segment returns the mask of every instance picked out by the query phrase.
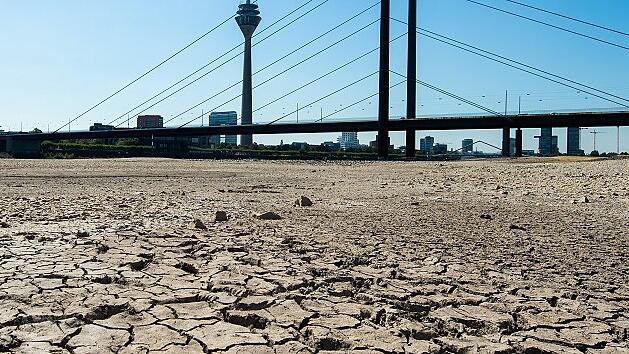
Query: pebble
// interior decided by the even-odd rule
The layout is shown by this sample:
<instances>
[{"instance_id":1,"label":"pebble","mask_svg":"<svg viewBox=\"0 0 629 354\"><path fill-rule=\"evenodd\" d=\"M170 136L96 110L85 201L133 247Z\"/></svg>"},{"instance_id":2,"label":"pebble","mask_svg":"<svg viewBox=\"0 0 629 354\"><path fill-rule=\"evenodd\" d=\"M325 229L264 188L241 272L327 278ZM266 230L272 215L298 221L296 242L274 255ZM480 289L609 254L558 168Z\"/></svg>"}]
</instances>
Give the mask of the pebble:
<instances>
[{"instance_id":1,"label":"pebble","mask_svg":"<svg viewBox=\"0 0 629 354\"><path fill-rule=\"evenodd\" d=\"M313 205L313 203L311 199L305 196L301 196L295 203L295 205L303 207L309 207Z\"/></svg>"},{"instance_id":2,"label":"pebble","mask_svg":"<svg viewBox=\"0 0 629 354\"><path fill-rule=\"evenodd\" d=\"M258 216L259 219L264 220L281 220L282 218L280 215L274 212L267 212Z\"/></svg>"},{"instance_id":3,"label":"pebble","mask_svg":"<svg viewBox=\"0 0 629 354\"><path fill-rule=\"evenodd\" d=\"M196 229L205 230L207 230L207 228L205 224L199 219L195 219L194 221L194 225Z\"/></svg>"},{"instance_id":4,"label":"pebble","mask_svg":"<svg viewBox=\"0 0 629 354\"><path fill-rule=\"evenodd\" d=\"M215 217L215 221L218 222L223 222L228 221L228 216L226 212L224 211L217 211Z\"/></svg>"}]
</instances>

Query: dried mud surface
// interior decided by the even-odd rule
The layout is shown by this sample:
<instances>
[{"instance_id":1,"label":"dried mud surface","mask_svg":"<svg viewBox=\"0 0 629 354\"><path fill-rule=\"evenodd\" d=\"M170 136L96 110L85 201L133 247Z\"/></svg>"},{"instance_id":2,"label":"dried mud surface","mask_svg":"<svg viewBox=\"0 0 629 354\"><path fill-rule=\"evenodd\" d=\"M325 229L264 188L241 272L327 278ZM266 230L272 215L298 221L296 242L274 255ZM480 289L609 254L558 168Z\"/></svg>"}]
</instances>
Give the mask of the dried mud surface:
<instances>
[{"instance_id":1,"label":"dried mud surface","mask_svg":"<svg viewBox=\"0 0 629 354\"><path fill-rule=\"evenodd\" d=\"M440 163L354 163L193 161L134 159L59 161L0 160L0 350L21 353L328 353L627 353L629 329L629 160L564 163L519 163L508 161ZM312 207L294 205L301 195L312 200ZM214 221L217 210L227 212L228 221ZM259 219L267 211L281 216L280 220Z\"/></svg>"}]
</instances>

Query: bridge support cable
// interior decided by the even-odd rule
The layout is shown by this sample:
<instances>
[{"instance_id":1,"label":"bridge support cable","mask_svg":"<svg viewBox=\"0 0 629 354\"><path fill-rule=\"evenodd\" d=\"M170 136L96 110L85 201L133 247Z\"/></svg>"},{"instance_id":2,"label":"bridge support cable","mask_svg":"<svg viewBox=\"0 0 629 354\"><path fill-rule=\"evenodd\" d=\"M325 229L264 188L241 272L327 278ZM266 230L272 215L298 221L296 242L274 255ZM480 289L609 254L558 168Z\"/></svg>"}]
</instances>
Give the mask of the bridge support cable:
<instances>
[{"instance_id":1,"label":"bridge support cable","mask_svg":"<svg viewBox=\"0 0 629 354\"><path fill-rule=\"evenodd\" d=\"M243 42L229 50L194 72L140 104L129 111L124 113L110 123L111 124L126 116L135 110L141 107L183 82L242 46ZM133 117L143 113L185 89L232 61L238 58L245 51L241 51L236 54L204 74L156 102L148 107L144 108L141 112L134 113ZM265 41L312 12L331 0L325 0L303 14L273 32L259 41L252 45L255 46L264 42ZM258 33L254 35L254 38L260 35L272 27L314 0L310 0L273 23ZM120 123L115 127L118 127L128 122L130 118Z\"/></svg>"},{"instance_id":2,"label":"bridge support cable","mask_svg":"<svg viewBox=\"0 0 629 354\"><path fill-rule=\"evenodd\" d=\"M616 95L576 81L570 79L527 64L501 55L493 52L488 51L478 47L471 45L437 33L418 27L418 30L441 38L467 47L480 52L485 53L510 62L542 73L586 88L609 96L624 101L629 102L629 99ZM425 34L419 33L425 36Z\"/></svg>"},{"instance_id":3,"label":"bridge support cable","mask_svg":"<svg viewBox=\"0 0 629 354\"><path fill-rule=\"evenodd\" d=\"M173 54L135 79L130 82L93 106L76 117L72 119L54 131L53 133L57 133L62 129L68 126L72 123L81 118L103 104L119 94L128 88L153 72L183 52L227 23L232 20L233 16L231 14L229 17L220 23Z\"/></svg>"},{"instance_id":4,"label":"bridge support cable","mask_svg":"<svg viewBox=\"0 0 629 354\"><path fill-rule=\"evenodd\" d=\"M327 95L307 104L301 108L306 108L311 106L329 97L342 91L363 81L379 73L376 71L349 84L340 89L337 90ZM264 125L271 125L296 113L297 111L295 110L273 121ZM219 109L221 107L237 99L243 95L238 95L214 108L213 110ZM185 127L185 125L179 127L176 129L181 129Z\"/></svg>"},{"instance_id":5,"label":"bridge support cable","mask_svg":"<svg viewBox=\"0 0 629 354\"><path fill-rule=\"evenodd\" d=\"M134 113L133 117L134 117L143 113L172 97L178 93L189 87L195 83L209 75L240 56L242 52L233 56L229 59L223 62L209 71L178 89L166 96L155 102L149 106L144 108L141 112ZM173 85L167 89L154 96L128 112L121 117L128 116L128 113L130 113L136 109L151 101L172 88L178 84L186 80L185 78L179 82ZM117 128L124 124L128 123L131 118L127 118L129 119L123 121L116 125ZM120 117L110 123L108 124L112 124L120 119Z\"/></svg>"},{"instance_id":6,"label":"bridge support cable","mask_svg":"<svg viewBox=\"0 0 629 354\"><path fill-rule=\"evenodd\" d=\"M438 33L417 26L418 33L423 36L457 48L480 56L528 73L547 79L547 78L539 75L508 64L496 59L477 53L476 51L490 55L524 67L553 77L573 84L578 85L605 95L624 101L629 102L629 99L607 92L577 81L572 80L564 76L554 74L550 72L527 64L481 48L472 45ZM392 17L392 20L406 25L407 23ZM606 100L605 98L589 93L587 94ZM617 104L624 105L621 103L607 100L610 102ZM585 90L577 88L577 90L586 92ZM558 83L563 85L564 84L553 80L553 82ZM457 45L464 46L468 48L463 48ZM574 88L572 86L567 87Z\"/></svg>"},{"instance_id":7,"label":"bridge support cable","mask_svg":"<svg viewBox=\"0 0 629 354\"><path fill-rule=\"evenodd\" d=\"M314 121L316 123L321 122L326 119L346 110L359 104L369 100L379 95L379 92L376 92L376 93L354 102L325 116L321 117L321 118ZM389 87L389 91L390 90L407 82L407 80L403 80Z\"/></svg>"},{"instance_id":8,"label":"bridge support cable","mask_svg":"<svg viewBox=\"0 0 629 354\"><path fill-rule=\"evenodd\" d=\"M353 86L369 78L374 76L380 72L376 71L363 77L345 86L311 102L305 105L304 108L310 107L332 96ZM272 125L296 113L297 109L291 112L266 124L267 125Z\"/></svg>"},{"instance_id":9,"label":"bridge support cable","mask_svg":"<svg viewBox=\"0 0 629 354\"><path fill-rule=\"evenodd\" d=\"M433 85L427 83L420 80L416 80L417 84L419 84L423 86L453 98L460 101L477 108L492 114L496 116L507 117L503 114L483 106L479 104L449 92ZM403 78L408 79L406 76L390 69L390 72Z\"/></svg>"},{"instance_id":10,"label":"bridge support cable","mask_svg":"<svg viewBox=\"0 0 629 354\"><path fill-rule=\"evenodd\" d=\"M419 34L423 36L476 55L541 78L572 89L586 93L590 95L629 109L629 105L621 103L616 100L608 98L592 92L590 90L598 92L620 100L629 102L628 99L616 95L564 77L534 67L482 49L434 32L418 28ZM405 24L407 23L393 18L394 21ZM570 84L557 80L559 79L569 82ZM583 87L577 87L571 84L582 86ZM531 71L534 70L539 72ZM487 53L487 55L482 53Z\"/></svg>"},{"instance_id":11,"label":"bridge support cable","mask_svg":"<svg viewBox=\"0 0 629 354\"><path fill-rule=\"evenodd\" d=\"M629 108L628 104L621 103L616 100L611 99L592 92L586 89L562 82L558 80L535 72L512 64L508 62L499 59L493 58L489 56L445 41L430 35L425 34L420 32L419 34L426 37L430 38L449 45L471 53L516 69L530 74L561 85L575 90L584 92L590 95L615 104L627 108ZM610 96L614 96L616 95L608 94ZM623 101L627 99L622 98Z\"/></svg>"},{"instance_id":12,"label":"bridge support cable","mask_svg":"<svg viewBox=\"0 0 629 354\"><path fill-rule=\"evenodd\" d=\"M567 19L587 25L619 34L625 36L629 36L629 33L624 32L608 27L600 25L573 17L565 15L538 7L523 3L518 1L512 0L503 0L512 3L542 12L550 14Z\"/></svg>"},{"instance_id":13,"label":"bridge support cable","mask_svg":"<svg viewBox=\"0 0 629 354\"><path fill-rule=\"evenodd\" d=\"M327 35L340 28L344 25L352 21L373 8L379 4L377 1L376 3L368 7L351 17L347 19L306 43L273 62L267 65L253 74L254 75L265 70L279 62L294 54L304 48L308 46ZM366 28L365 27L349 36L352 36ZM372 23L367 26L370 26L374 23Z\"/></svg>"},{"instance_id":14,"label":"bridge support cable","mask_svg":"<svg viewBox=\"0 0 629 354\"><path fill-rule=\"evenodd\" d=\"M305 88L317 82L326 77L327 77L365 57L379 50L379 47L376 48L364 53L359 56L332 70L291 91L273 100L262 106L257 108L254 112L265 108ZM403 34L391 40L391 43L405 36L407 34ZM308 108L307 106L302 108Z\"/></svg>"},{"instance_id":15,"label":"bridge support cable","mask_svg":"<svg viewBox=\"0 0 629 354\"><path fill-rule=\"evenodd\" d=\"M492 6L486 4L478 1L472 0L463 0L465 1L497 11L507 14L530 21L572 34L592 40L616 47L626 50L629 50L629 47L615 43L595 37L552 24L542 21L538 20L522 15L509 11Z\"/></svg>"},{"instance_id":16,"label":"bridge support cable","mask_svg":"<svg viewBox=\"0 0 629 354\"><path fill-rule=\"evenodd\" d=\"M380 20L376 20L359 29L326 47L310 56L262 82L253 87L253 90L275 79L293 69L307 62L338 45L368 28ZM215 95L210 98L206 99L183 112L173 117L164 123L167 123L177 118L206 103L217 95ZM213 109L215 110L241 97L243 95L239 95ZM198 116L180 126L180 128L186 126L202 117ZM258 70L254 75L262 71L263 70ZM230 88L236 85L231 85ZM260 110L258 108L254 111ZM269 67L268 65L265 69ZM355 60L361 59L359 58Z\"/></svg>"}]
</instances>

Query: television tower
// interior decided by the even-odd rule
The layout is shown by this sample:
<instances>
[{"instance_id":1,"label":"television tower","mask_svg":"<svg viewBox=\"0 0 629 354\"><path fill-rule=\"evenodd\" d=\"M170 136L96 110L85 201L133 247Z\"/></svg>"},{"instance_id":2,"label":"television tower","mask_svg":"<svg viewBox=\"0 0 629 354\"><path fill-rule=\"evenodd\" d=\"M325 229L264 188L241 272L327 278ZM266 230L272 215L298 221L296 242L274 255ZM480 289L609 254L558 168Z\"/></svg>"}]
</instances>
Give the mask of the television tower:
<instances>
[{"instance_id":1,"label":"television tower","mask_svg":"<svg viewBox=\"0 0 629 354\"><path fill-rule=\"evenodd\" d=\"M252 4L250 0L246 0L246 2L239 5L239 9L237 12L236 20L244 36L245 40L243 79L243 89L242 100L241 121L241 125L251 125L253 112L252 93L252 36L261 20L260 13L258 4ZM241 144L246 146L253 145L253 137L251 134L241 135Z\"/></svg>"}]
</instances>

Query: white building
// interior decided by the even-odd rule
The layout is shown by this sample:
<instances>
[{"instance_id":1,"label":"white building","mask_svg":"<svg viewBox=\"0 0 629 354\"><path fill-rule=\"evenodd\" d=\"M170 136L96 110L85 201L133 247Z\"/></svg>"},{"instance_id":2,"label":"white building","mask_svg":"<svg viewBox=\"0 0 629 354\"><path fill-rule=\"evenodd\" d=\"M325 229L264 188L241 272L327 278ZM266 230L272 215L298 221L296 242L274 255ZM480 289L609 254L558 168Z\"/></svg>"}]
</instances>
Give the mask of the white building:
<instances>
[{"instance_id":1,"label":"white building","mask_svg":"<svg viewBox=\"0 0 629 354\"><path fill-rule=\"evenodd\" d=\"M361 146L360 145L357 132L343 132L341 136L341 137L338 138L338 143L340 144L340 148L344 150L351 149L359 148Z\"/></svg>"}]
</instances>

